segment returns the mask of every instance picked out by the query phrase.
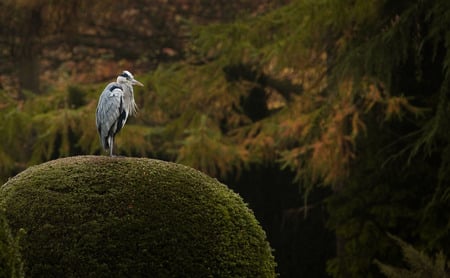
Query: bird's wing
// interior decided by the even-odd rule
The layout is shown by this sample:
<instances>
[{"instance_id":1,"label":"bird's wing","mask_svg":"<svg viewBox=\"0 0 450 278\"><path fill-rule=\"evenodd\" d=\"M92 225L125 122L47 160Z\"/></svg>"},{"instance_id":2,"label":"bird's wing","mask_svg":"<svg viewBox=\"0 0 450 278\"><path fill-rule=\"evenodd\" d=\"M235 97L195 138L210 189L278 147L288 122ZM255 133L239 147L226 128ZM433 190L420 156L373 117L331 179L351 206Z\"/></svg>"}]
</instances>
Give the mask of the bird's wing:
<instances>
[{"instance_id":1,"label":"bird's wing","mask_svg":"<svg viewBox=\"0 0 450 278\"><path fill-rule=\"evenodd\" d=\"M110 131L113 126L116 125L118 120L121 116L123 112L123 91L121 86L116 83L109 83L100 96L96 114L96 122L97 128L101 137L106 137Z\"/></svg>"}]
</instances>

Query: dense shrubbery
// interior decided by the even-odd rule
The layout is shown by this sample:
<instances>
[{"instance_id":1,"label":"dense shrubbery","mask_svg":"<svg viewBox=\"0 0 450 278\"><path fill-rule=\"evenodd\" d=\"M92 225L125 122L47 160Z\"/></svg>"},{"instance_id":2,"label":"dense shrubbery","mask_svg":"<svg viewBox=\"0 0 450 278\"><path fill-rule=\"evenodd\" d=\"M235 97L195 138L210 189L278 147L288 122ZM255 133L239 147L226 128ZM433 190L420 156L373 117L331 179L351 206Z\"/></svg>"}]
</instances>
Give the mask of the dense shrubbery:
<instances>
[{"instance_id":1,"label":"dense shrubbery","mask_svg":"<svg viewBox=\"0 0 450 278\"><path fill-rule=\"evenodd\" d=\"M275 263L264 233L251 212L239 197L218 181L185 166L149 159L84 156L62 159L31 167L6 183L1 189L1 195L11 227L14 233L23 228L27 231L21 241L26 274L31 277L95 277L129 276L176 277L181 275L187 277L275 277Z\"/></svg>"},{"instance_id":2,"label":"dense shrubbery","mask_svg":"<svg viewBox=\"0 0 450 278\"><path fill-rule=\"evenodd\" d=\"M18 239L13 237L10 230L4 215L3 210L0 213L0 278L14 278L23 277L23 270L18 245Z\"/></svg>"}]
</instances>

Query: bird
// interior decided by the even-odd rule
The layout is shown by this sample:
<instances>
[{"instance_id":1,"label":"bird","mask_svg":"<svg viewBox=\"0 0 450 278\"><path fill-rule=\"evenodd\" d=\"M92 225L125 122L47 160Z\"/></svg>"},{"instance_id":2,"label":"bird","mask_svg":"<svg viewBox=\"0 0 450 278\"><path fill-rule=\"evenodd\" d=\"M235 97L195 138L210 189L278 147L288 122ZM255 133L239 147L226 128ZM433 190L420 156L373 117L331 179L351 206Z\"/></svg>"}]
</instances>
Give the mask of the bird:
<instances>
[{"instance_id":1,"label":"bird","mask_svg":"<svg viewBox=\"0 0 450 278\"><path fill-rule=\"evenodd\" d=\"M137 114L137 106L134 99L133 85L144 86L141 82L137 81L129 71L125 70L117 78L116 82L112 82L108 84L100 95L96 111L96 125L102 146L105 151L109 151L109 155L113 158L114 139L115 135L123 128L129 116Z\"/></svg>"}]
</instances>

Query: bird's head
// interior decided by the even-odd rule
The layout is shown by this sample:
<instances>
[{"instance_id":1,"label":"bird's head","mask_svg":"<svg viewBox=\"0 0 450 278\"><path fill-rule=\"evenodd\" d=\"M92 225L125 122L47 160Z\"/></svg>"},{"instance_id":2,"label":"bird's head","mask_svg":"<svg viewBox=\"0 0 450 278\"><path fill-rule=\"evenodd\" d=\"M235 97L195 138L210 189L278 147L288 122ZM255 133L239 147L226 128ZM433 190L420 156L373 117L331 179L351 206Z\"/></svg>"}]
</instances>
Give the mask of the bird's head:
<instances>
[{"instance_id":1,"label":"bird's head","mask_svg":"<svg viewBox=\"0 0 450 278\"><path fill-rule=\"evenodd\" d=\"M117 77L117 82L120 83L127 83L131 85L145 86L142 83L134 79L134 77L130 72L125 70Z\"/></svg>"}]
</instances>

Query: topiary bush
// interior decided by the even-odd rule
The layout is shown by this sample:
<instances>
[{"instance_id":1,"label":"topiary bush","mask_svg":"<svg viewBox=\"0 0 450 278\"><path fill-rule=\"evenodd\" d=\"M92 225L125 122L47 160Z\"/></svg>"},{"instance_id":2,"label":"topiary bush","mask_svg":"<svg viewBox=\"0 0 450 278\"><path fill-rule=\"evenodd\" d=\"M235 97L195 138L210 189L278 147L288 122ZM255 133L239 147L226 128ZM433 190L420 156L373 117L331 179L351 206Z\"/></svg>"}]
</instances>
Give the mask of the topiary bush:
<instances>
[{"instance_id":1,"label":"topiary bush","mask_svg":"<svg viewBox=\"0 0 450 278\"><path fill-rule=\"evenodd\" d=\"M21 240L25 274L30 277L237 277L276 277L274 259L264 233L254 216L239 196L217 181L196 170L178 164L143 158L114 158L99 156L80 156L55 160L29 168L11 179L0 188L0 199L12 231L17 233L22 227L26 231Z\"/></svg>"},{"instance_id":2,"label":"topiary bush","mask_svg":"<svg viewBox=\"0 0 450 278\"><path fill-rule=\"evenodd\" d=\"M15 238L12 236L3 211L0 211L0 278L17 278L24 277L23 268L21 257L19 251L18 242L18 238Z\"/></svg>"}]
</instances>

